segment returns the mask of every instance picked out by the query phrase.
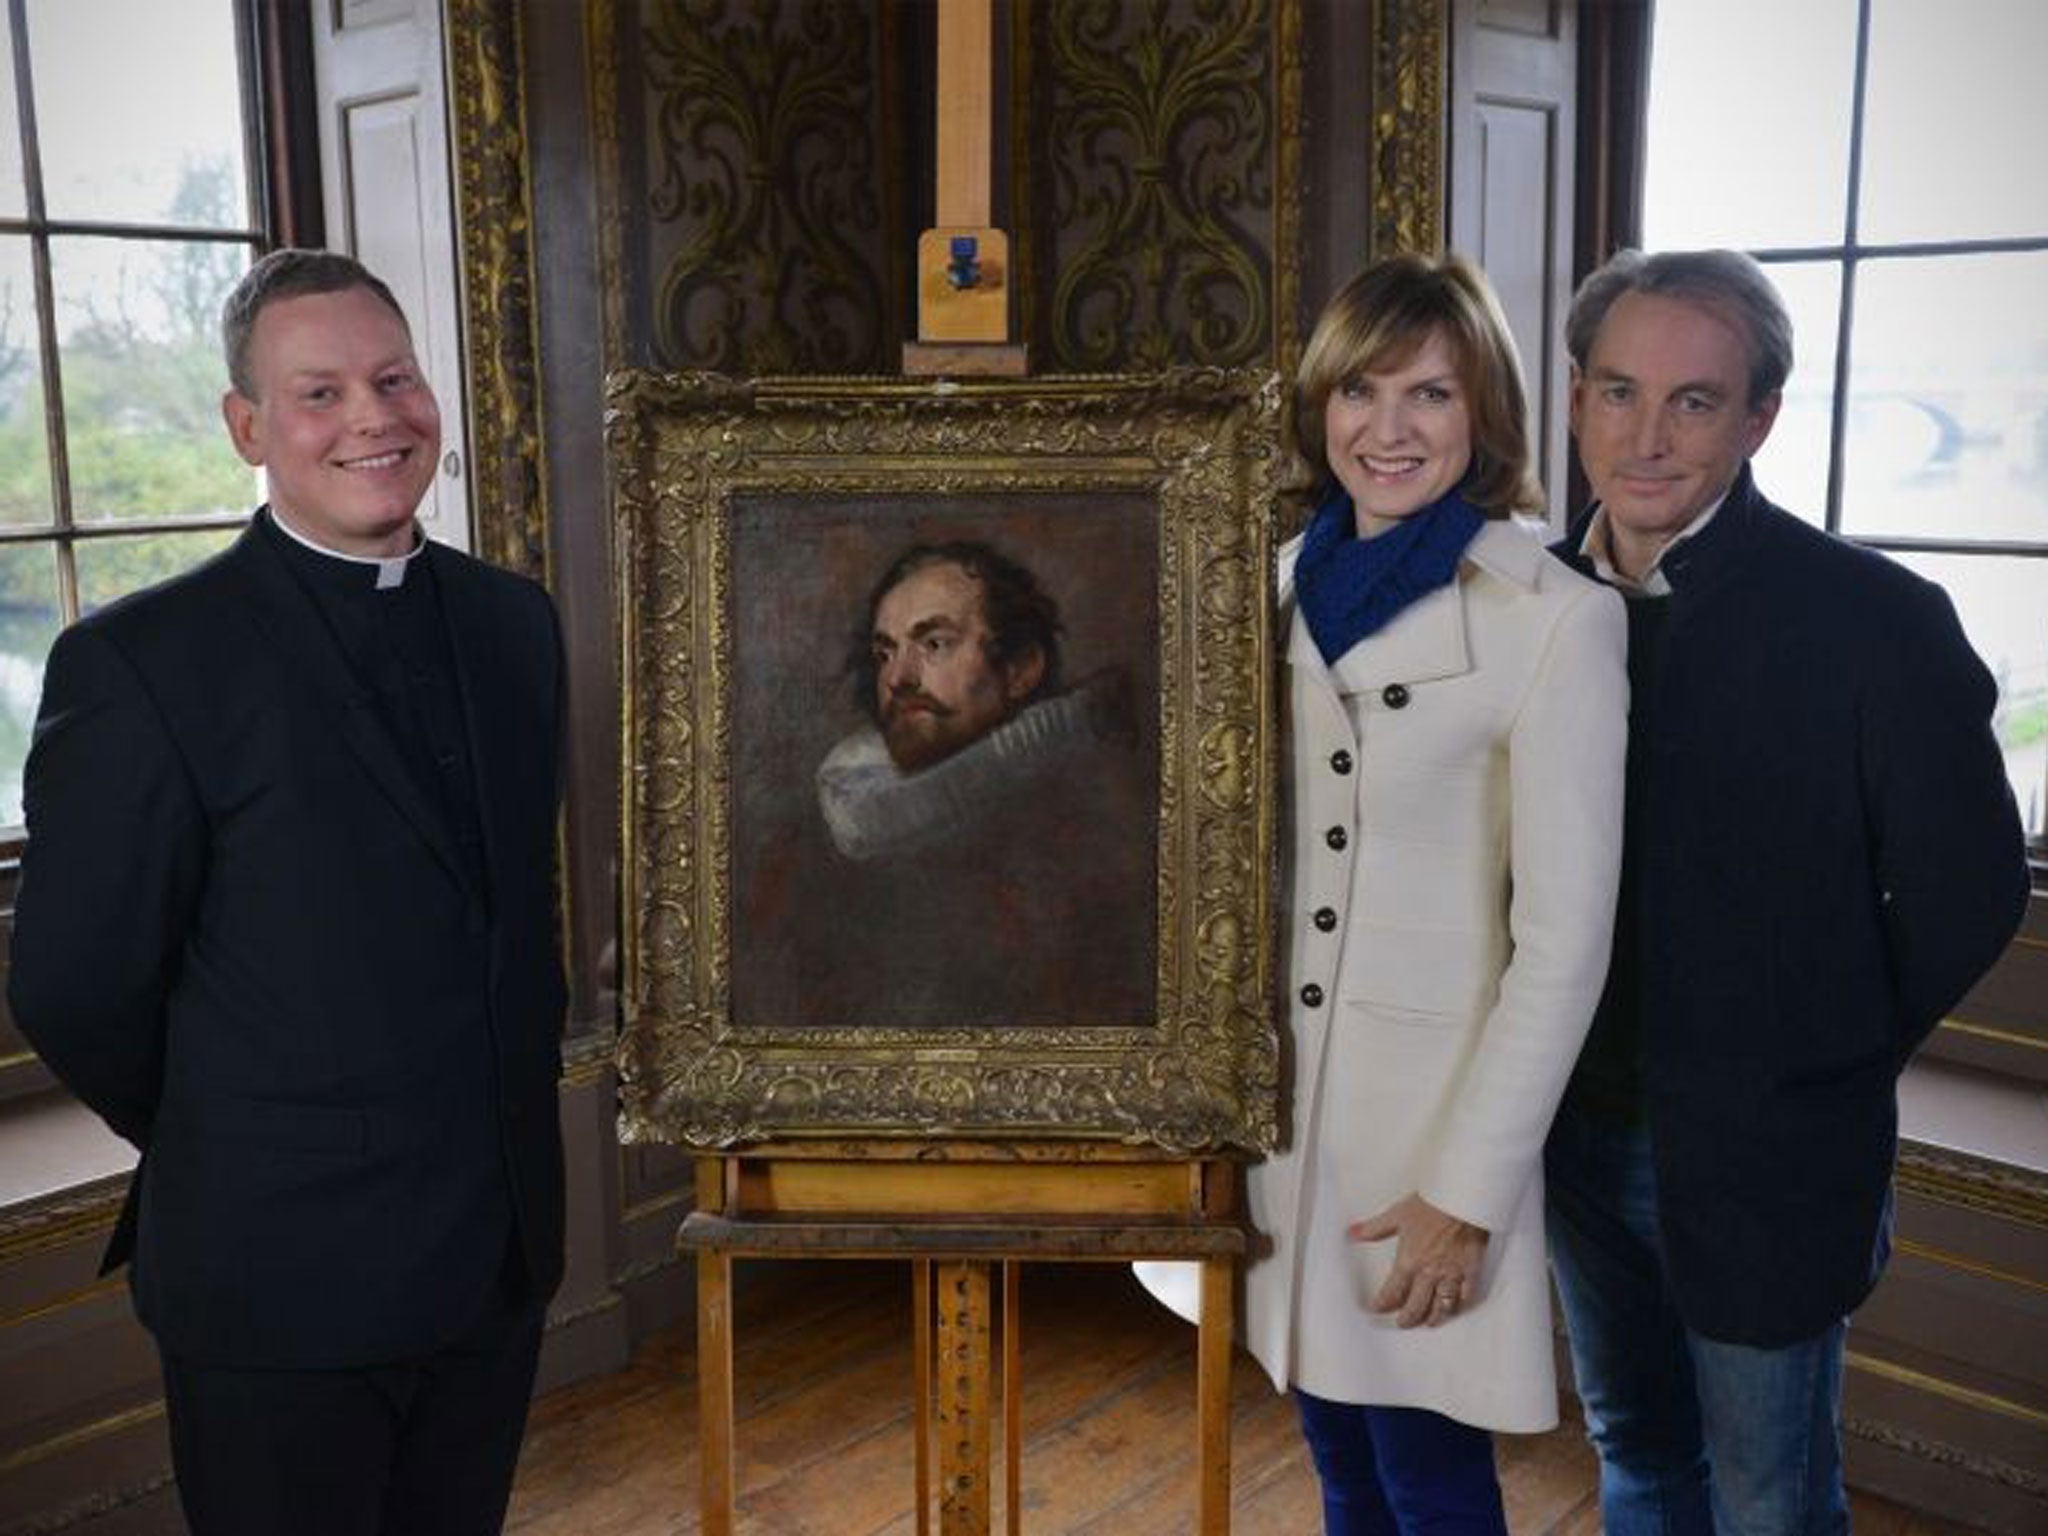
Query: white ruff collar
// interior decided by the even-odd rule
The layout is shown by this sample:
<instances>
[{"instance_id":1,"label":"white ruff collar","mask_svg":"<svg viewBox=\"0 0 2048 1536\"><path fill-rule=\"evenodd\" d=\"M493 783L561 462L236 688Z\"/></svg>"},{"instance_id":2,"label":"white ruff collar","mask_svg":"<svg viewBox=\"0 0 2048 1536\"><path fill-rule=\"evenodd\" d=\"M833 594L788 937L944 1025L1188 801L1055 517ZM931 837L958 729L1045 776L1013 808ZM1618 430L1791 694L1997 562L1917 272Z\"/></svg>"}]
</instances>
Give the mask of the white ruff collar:
<instances>
[{"instance_id":1,"label":"white ruff collar","mask_svg":"<svg viewBox=\"0 0 2048 1536\"><path fill-rule=\"evenodd\" d=\"M926 769L905 773L893 763L879 730L871 725L842 738L820 763L816 776L820 808L837 850L849 859L864 860L900 853L943 841L984 821L994 808L1092 747L1100 735L1114 733L1117 723L1105 717L1106 689L1084 687L1032 704L972 744Z\"/></svg>"}]
</instances>

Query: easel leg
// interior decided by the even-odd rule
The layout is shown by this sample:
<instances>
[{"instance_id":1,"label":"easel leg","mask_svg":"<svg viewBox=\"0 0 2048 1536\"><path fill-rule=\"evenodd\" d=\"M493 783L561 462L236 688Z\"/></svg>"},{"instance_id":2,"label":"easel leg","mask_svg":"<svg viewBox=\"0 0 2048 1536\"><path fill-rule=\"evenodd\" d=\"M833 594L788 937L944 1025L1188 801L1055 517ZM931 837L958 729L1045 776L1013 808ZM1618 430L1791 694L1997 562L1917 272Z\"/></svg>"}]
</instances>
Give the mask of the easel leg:
<instances>
[{"instance_id":1,"label":"easel leg","mask_svg":"<svg viewBox=\"0 0 2048 1536\"><path fill-rule=\"evenodd\" d=\"M1230 1508L1230 1403L1233 1293L1231 1259L1221 1257L1203 1259L1198 1344L1199 1528L1200 1536L1228 1536Z\"/></svg>"},{"instance_id":2,"label":"easel leg","mask_svg":"<svg viewBox=\"0 0 2048 1536\"><path fill-rule=\"evenodd\" d=\"M1019 1298L1019 1262L1007 1259L1003 1264L1002 1323L1003 1362L1002 1367L1005 1485L1005 1536L1021 1536L1021 1314Z\"/></svg>"},{"instance_id":3,"label":"easel leg","mask_svg":"<svg viewBox=\"0 0 2048 1536\"><path fill-rule=\"evenodd\" d=\"M704 1536L732 1536L734 1524L733 1406L734 1402L733 1349L731 1318L731 1256L725 1252L700 1251L697 1267L697 1299L700 1442L701 1529Z\"/></svg>"},{"instance_id":4,"label":"easel leg","mask_svg":"<svg viewBox=\"0 0 2048 1536\"><path fill-rule=\"evenodd\" d=\"M987 1260L941 1262L938 1266L938 1412L941 1536L990 1536L990 1264Z\"/></svg>"},{"instance_id":5,"label":"easel leg","mask_svg":"<svg viewBox=\"0 0 2048 1536\"><path fill-rule=\"evenodd\" d=\"M930 1260L912 1260L914 1335L914 1476L916 1501L915 1536L929 1536L931 1496L931 1411L933 1387L932 1354L932 1268Z\"/></svg>"}]
</instances>

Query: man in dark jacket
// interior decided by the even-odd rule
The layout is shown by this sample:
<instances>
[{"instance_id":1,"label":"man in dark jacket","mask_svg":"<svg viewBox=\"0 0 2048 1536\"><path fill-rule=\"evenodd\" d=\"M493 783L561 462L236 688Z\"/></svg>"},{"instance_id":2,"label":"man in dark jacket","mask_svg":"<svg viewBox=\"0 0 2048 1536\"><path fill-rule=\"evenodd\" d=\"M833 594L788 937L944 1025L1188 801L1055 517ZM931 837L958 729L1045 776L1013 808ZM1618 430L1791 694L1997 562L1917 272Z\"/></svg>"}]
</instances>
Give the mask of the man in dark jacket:
<instances>
[{"instance_id":1,"label":"man in dark jacket","mask_svg":"<svg viewBox=\"0 0 2048 1536\"><path fill-rule=\"evenodd\" d=\"M1552 1249L1590 1435L1601 1456L1603 1526L1610 1536L1844 1532L1838 1393L1847 1314L1869 1293L1888 1254L1898 1071L1946 1011L1996 958L2018 924L2028 885L2018 818L1989 723L1996 691L1938 586L1777 509L1757 491L1747 463L1771 430L1792 358L1790 319L1760 267L1737 253L1622 253L1580 287L1569 323L1573 429L1595 501L1557 552L1628 598L1632 692L1623 880L1612 966L1592 1031L1550 1140L1547 1162Z\"/></svg>"},{"instance_id":2,"label":"man in dark jacket","mask_svg":"<svg viewBox=\"0 0 2048 1536\"><path fill-rule=\"evenodd\" d=\"M256 263L225 306L223 332L232 387L222 405L236 451L268 472L271 500L231 549L185 576L94 613L53 647L24 785L28 831L9 986L18 1023L62 1080L142 1153L107 1265L132 1257L131 1288L162 1355L174 1464L190 1526L204 1536L489 1532L501 1526L536 1365L543 1309L561 1274L562 1172L556 1101L563 988L555 942L552 867L563 678L553 609L540 587L423 540L413 516L439 462L439 416L392 293L350 258L285 250Z\"/></svg>"}]
</instances>

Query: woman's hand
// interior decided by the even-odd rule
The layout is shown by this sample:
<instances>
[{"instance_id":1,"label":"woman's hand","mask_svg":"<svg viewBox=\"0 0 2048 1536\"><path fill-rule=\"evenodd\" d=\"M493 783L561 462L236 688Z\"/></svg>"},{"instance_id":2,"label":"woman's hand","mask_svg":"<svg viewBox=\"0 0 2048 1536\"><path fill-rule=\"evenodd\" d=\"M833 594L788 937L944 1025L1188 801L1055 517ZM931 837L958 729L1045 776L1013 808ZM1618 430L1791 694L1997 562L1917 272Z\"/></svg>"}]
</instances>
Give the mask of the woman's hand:
<instances>
[{"instance_id":1,"label":"woman's hand","mask_svg":"<svg viewBox=\"0 0 2048 1536\"><path fill-rule=\"evenodd\" d=\"M1351 1224L1346 1235L1355 1243L1398 1239L1393 1269L1371 1304L1376 1313L1396 1312L1399 1327L1440 1326L1473 1301L1489 1232L1441 1211L1417 1194L1408 1195L1376 1215Z\"/></svg>"}]
</instances>

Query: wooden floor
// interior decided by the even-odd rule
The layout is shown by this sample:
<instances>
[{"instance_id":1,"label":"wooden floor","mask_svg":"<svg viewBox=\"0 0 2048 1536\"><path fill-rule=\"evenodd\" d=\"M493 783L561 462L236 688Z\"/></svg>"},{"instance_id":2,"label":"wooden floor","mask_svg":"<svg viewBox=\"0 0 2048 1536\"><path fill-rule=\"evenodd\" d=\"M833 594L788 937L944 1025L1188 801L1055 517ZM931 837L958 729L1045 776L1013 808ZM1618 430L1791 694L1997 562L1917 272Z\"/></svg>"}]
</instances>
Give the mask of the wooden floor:
<instances>
[{"instance_id":1,"label":"wooden floor","mask_svg":"<svg viewBox=\"0 0 2048 1536\"><path fill-rule=\"evenodd\" d=\"M738 1530L741 1536L913 1536L910 1287L905 1264L807 1263L741 1270L736 1303ZM1024 1536L1184 1536L1194 1528L1194 1332L1149 1301L1122 1266L1028 1266L1022 1278ZM685 1325L650 1339L624 1372L553 1392L535 1405L507 1528L515 1536L668 1536L699 1531L693 1330ZM1314 1476L1288 1404L1240 1354L1233 1387L1233 1536L1312 1536L1320 1530ZM1594 1462L1575 1420L1546 1436L1497 1438L1509 1527L1516 1536L1595 1536ZM1857 1536L1968 1536L1959 1528L1859 1495L1853 1507ZM1002 1530L1000 1486L994 1528Z\"/></svg>"}]
</instances>

